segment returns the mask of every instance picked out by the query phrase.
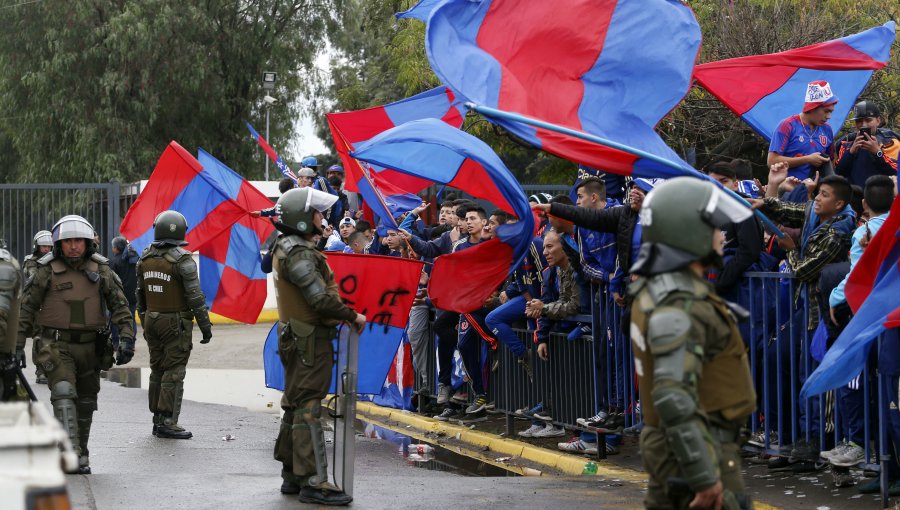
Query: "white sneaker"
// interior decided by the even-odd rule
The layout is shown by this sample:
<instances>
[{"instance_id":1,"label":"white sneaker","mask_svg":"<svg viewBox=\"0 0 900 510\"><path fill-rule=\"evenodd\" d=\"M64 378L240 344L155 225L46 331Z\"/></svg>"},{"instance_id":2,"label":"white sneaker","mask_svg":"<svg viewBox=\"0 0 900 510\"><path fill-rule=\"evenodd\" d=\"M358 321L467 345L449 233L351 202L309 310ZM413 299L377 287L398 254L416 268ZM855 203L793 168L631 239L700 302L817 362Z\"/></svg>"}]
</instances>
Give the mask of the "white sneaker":
<instances>
[{"instance_id":1,"label":"white sneaker","mask_svg":"<svg viewBox=\"0 0 900 510\"><path fill-rule=\"evenodd\" d=\"M518 436L527 438L534 437L536 433L544 430L546 426L542 425L538 425L532 424L528 429L521 431L517 433Z\"/></svg>"},{"instance_id":2,"label":"white sneaker","mask_svg":"<svg viewBox=\"0 0 900 510\"><path fill-rule=\"evenodd\" d=\"M565 435L565 430L560 427L556 427L549 423L545 428L535 433L534 433L533 437L540 438L560 437Z\"/></svg>"},{"instance_id":3,"label":"white sneaker","mask_svg":"<svg viewBox=\"0 0 900 510\"><path fill-rule=\"evenodd\" d=\"M820 454L820 458L825 459L823 460L829 461L835 456L841 454L848 446L847 441L843 441L831 450L822 452Z\"/></svg>"},{"instance_id":4,"label":"white sneaker","mask_svg":"<svg viewBox=\"0 0 900 510\"><path fill-rule=\"evenodd\" d=\"M576 438L568 442L561 442L557 444L559 450L566 452L580 454L597 454L598 450L598 443L594 442L593 443L585 442L577 438Z\"/></svg>"},{"instance_id":5,"label":"white sneaker","mask_svg":"<svg viewBox=\"0 0 900 510\"><path fill-rule=\"evenodd\" d=\"M865 460L865 452L863 448L851 441L849 441L845 449L829 459L831 464L840 467L853 467Z\"/></svg>"}]
</instances>

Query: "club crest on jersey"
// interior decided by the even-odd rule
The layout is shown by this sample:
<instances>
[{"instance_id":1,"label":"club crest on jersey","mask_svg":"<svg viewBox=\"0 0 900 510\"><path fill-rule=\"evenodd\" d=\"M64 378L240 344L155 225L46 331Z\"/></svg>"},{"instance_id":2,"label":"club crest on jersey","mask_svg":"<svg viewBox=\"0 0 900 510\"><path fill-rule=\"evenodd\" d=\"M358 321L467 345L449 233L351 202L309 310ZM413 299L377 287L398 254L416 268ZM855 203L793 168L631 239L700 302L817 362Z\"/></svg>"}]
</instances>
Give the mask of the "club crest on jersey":
<instances>
[{"instance_id":1,"label":"club crest on jersey","mask_svg":"<svg viewBox=\"0 0 900 510\"><path fill-rule=\"evenodd\" d=\"M800 135L799 138L799 142L803 143L805 140L804 136Z\"/></svg>"},{"instance_id":2,"label":"club crest on jersey","mask_svg":"<svg viewBox=\"0 0 900 510\"><path fill-rule=\"evenodd\" d=\"M461 320L459 326L461 331L465 331L469 328L469 324L468 321L464 320L462 322Z\"/></svg>"},{"instance_id":3,"label":"club crest on jersey","mask_svg":"<svg viewBox=\"0 0 900 510\"><path fill-rule=\"evenodd\" d=\"M827 136L823 135L820 135L819 138L820 144L824 146L825 146L829 143L828 142Z\"/></svg>"}]
</instances>

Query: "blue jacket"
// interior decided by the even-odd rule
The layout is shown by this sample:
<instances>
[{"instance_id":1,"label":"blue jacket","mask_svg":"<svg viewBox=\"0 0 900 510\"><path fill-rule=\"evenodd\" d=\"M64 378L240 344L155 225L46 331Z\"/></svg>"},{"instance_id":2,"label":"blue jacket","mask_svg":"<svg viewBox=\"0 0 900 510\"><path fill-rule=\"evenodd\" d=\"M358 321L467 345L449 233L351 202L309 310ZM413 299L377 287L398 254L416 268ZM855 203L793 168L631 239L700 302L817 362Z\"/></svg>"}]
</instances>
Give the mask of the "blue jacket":
<instances>
[{"instance_id":1,"label":"blue jacket","mask_svg":"<svg viewBox=\"0 0 900 510\"><path fill-rule=\"evenodd\" d=\"M537 235L532 242L529 251L514 271L510 276L509 283L505 291L509 298L517 297L527 292L532 297L540 296L541 292L542 274L547 265L542 253L543 247L543 239Z\"/></svg>"}]
</instances>

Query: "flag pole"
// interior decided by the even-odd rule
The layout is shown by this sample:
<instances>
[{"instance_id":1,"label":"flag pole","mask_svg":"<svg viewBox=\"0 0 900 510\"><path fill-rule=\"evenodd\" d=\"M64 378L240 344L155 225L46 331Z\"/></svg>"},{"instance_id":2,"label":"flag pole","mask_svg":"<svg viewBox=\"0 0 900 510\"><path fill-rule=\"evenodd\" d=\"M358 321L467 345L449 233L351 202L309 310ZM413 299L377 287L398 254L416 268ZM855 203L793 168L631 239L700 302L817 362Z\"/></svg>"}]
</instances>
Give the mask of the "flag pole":
<instances>
[{"instance_id":1,"label":"flag pole","mask_svg":"<svg viewBox=\"0 0 900 510\"><path fill-rule=\"evenodd\" d=\"M636 148L581 131L550 123L515 113L507 112L493 108L476 104L472 102L466 102L465 107L488 117L495 117L539 127L578 138L587 141L619 150L664 165L677 171L686 176L699 178L713 183L734 198L738 200L747 207L751 208L751 204L741 196L708 176L701 173L692 168L688 169L672 161ZM774 222L757 209L753 209L753 212L762 223L772 232L780 238L784 238L785 234L778 229Z\"/></svg>"}]
</instances>

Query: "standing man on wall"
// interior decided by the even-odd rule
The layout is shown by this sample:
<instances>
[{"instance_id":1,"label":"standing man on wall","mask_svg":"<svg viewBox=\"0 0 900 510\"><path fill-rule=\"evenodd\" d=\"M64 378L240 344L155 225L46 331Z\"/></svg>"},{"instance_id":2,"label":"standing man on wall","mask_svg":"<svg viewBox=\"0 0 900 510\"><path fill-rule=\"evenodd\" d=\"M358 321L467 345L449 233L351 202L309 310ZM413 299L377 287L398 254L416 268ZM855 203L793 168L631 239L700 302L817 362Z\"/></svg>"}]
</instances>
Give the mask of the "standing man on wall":
<instances>
[{"instance_id":1,"label":"standing man on wall","mask_svg":"<svg viewBox=\"0 0 900 510\"><path fill-rule=\"evenodd\" d=\"M136 286L137 310L143 326L150 356L149 408L153 415L153 434L159 438L190 439L193 435L178 424L182 401L186 367L192 348L192 326L195 318L202 333L201 343L206 344L212 339L211 325L204 295L200 287L197 267L190 252L181 247L187 244L184 240L187 226L184 216L176 211L168 210L159 214L154 222L154 242L144 251L136 265L137 277Z\"/></svg>"},{"instance_id":2,"label":"standing man on wall","mask_svg":"<svg viewBox=\"0 0 900 510\"><path fill-rule=\"evenodd\" d=\"M338 197L308 187L288 191L279 198L277 205L280 215L274 226L281 232L273 252L273 271L279 317L279 354L285 369L285 389L281 403L284 413L273 456L282 463L282 494L299 494L299 500L306 503L343 506L350 503L353 498L328 481L324 432L321 423L321 401L326 395L330 386L334 360L332 341L341 322L348 322L361 330L367 318L343 304L332 272L324 255L316 250L314 237L322 233L320 229L324 212L334 205Z\"/></svg>"},{"instance_id":3,"label":"standing man on wall","mask_svg":"<svg viewBox=\"0 0 900 510\"><path fill-rule=\"evenodd\" d=\"M134 355L135 333L121 282L109 266L107 259L94 252L94 230L88 221L78 215L68 215L59 220L52 229L53 251L38 260L38 269L25 285L18 331L17 350L24 349L25 337L33 332L36 325L40 327L43 345L36 359L48 377L54 414L64 427L79 458L78 474L90 474L88 444L93 413L97 408L97 395L100 389L99 373L113 365L113 352L106 328L107 321L104 308L110 312L112 321L120 329L120 341L115 361L120 365L128 363Z\"/></svg>"},{"instance_id":4,"label":"standing man on wall","mask_svg":"<svg viewBox=\"0 0 900 510\"><path fill-rule=\"evenodd\" d=\"M641 212L643 244L631 272L640 276L628 291L634 296L631 331L636 372L640 380L645 426L639 438L644 466L649 475L646 508L747 508L751 506L740 475L739 431L755 407L756 399L743 341L736 325L735 314L746 315L742 310L731 310L705 279L707 269L721 264L724 240L720 228L728 222L748 219L752 213L709 183L687 177L668 180L646 196Z\"/></svg>"},{"instance_id":5,"label":"standing man on wall","mask_svg":"<svg viewBox=\"0 0 900 510\"><path fill-rule=\"evenodd\" d=\"M23 283L33 276L38 267L38 260L51 251L53 246L52 235L50 231L43 230L36 233L33 239L33 252L24 258L22 269L24 278ZM32 361L36 359L41 347L40 336L40 331L36 330L33 334L32 339L33 343L32 348ZM35 362L36 383L41 384L47 384L47 378L40 366Z\"/></svg>"}]
</instances>

